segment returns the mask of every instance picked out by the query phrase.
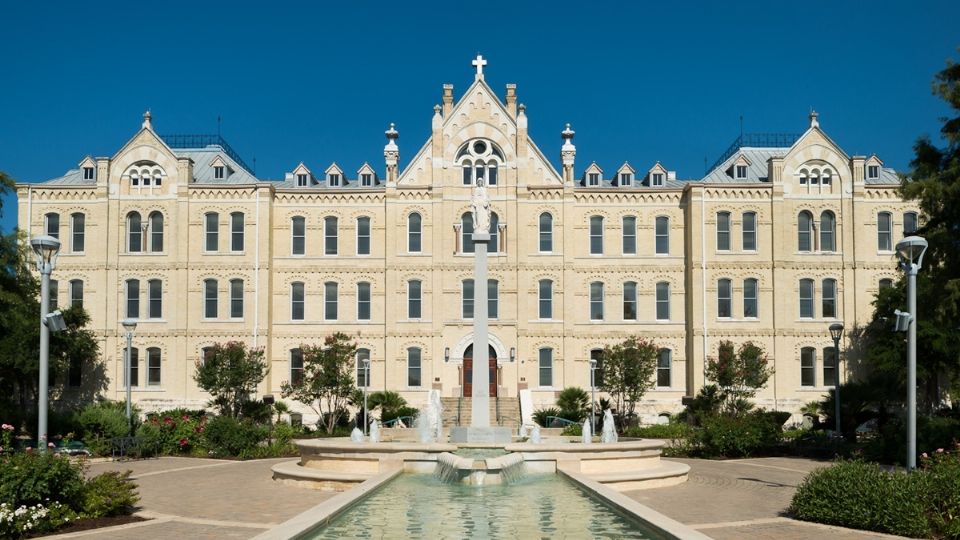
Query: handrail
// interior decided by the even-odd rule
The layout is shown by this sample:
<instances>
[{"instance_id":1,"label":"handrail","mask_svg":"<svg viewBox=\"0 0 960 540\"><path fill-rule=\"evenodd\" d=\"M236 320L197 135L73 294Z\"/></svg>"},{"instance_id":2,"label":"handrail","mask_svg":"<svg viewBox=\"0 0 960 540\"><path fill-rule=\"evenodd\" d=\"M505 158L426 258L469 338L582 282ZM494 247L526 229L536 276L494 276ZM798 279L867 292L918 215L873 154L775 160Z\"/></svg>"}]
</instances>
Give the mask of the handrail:
<instances>
[{"instance_id":1,"label":"handrail","mask_svg":"<svg viewBox=\"0 0 960 540\"><path fill-rule=\"evenodd\" d=\"M416 417L410 416L400 416L382 423L383 427L394 427L399 421L403 420L409 423L404 424L408 427L412 427Z\"/></svg>"},{"instance_id":2,"label":"handrail","mask_svg":"<svg viewBox=\"0 0 960 540\"><path fill-rule=\"evenodd\" d=\"M461 425L461 421L462 405L463 397L462 395L458 397L457 408L456 425L459 426Z\"/></svg>"},{"instance_id":3,"label":"handrail","mask_svg":"<svg viewBox=\"0 0 960 540\"><path fill-rule=\"evenodd\" d=\"M547 422L545 427L558 427L554 424L560 424L559 428L560 427L566 427L572 425L579 425L579 423L570 420L565 418L554 416L547 416L546 418Z\"/></svg>"},{"instance_id":4,"label":"handrail","mask_svg":"<svg viewBox=\"0 0 960 540\"><path fill-rule=\"evenodd\" d=\"M497 425L503 425L501 419L500 402L500 398L498 394L495 398L495 413Z\"/></svg>"}]
</instances>

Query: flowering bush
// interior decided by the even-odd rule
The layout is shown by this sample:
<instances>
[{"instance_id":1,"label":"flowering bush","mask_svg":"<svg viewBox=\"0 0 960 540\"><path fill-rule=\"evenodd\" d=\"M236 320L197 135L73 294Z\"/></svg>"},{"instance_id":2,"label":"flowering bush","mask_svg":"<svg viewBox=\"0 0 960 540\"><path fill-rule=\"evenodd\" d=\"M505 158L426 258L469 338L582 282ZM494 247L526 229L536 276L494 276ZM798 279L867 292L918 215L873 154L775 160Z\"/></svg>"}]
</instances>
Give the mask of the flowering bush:
<instances>
[{"instance_id":1,"label":"flowering bush","mask_svg":"<svg viewBox=\"0 0 960 540\"><path fill-rule=\"evenodd\" d=\"M203 434L206 428L207 416L189 414L183 411L167 411L159 414L150 414L147 419L140 427L136 434L143 440L145 445L152 448L157 446L161 453L174 455L191 452L195 448L200 447Z\"/></svg>"},{"instance_id":2,"label":"flowering bush","mask_svg":"<svg viewBox=\"0 0 960 540\"><path fill-rule=\"evenodd\" d=\"M77 514L70 507L55 501L45 504L37 504L29 506L23 505L15 508L5 502L0 503L0 538L21 538L28 534L32 534L49 532L77 518Z\"/></svg>"},{"instance_id":3,"label":"flowering bush","mask_svg":"<svg viewBox=\"0 0 960 540\"><path fill-rule=\"evenodd\" d=\"M13 435L15 428L9 424L3 423L0 427L0 453L12 450L13 446Z\"/></svg>"}]
</instances>

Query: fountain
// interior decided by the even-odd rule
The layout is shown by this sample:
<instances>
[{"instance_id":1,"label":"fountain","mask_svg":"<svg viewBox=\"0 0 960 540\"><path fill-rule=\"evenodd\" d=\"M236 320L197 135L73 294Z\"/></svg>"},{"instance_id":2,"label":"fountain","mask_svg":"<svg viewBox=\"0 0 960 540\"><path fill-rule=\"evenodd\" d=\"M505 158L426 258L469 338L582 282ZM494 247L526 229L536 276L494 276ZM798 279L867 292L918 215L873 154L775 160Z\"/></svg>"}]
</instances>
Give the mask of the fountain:
<instances>
[{"instance_id":1,"label":"fountain","mask_svg":"<svg viewBox=\"0 0 960 540\"><path fill-rule=\"evenodd\" d=\"M442 408L440 398L440 394L438 390L431 390L427 402L421 409L415 421L415 426L417 430L420 442L424 444L429 444L442 440L443 436L442 423Z\"/></svg>"},{"instance_id":2,"label":"fountain","mask_svg":"<svg viewBox=\"0 0 960 540\"><path fill-rule=\"evenodd\" d=\"M589 418L584 422L582 429L582 444L590 444L592 441L592 432Z\"/></svg>"},{"instance_id":3,"label":"fountain","mask_svg":"<svg viewBox=\"0 0 960 540\"><path fill-rule=\"evenodd\" d=\"M541 433L539 425L534 425L531 432L530 438L530 442L534 444L541 444Z\"/></svg>"},{"instance_id":4,"label":"fountain","mask_svg":"<svg viewBox=\"0 0 960 540\"><path fill-rule=\"evenodd\" d=\"M365 438L362 431L356 426L351 433L351 441L355 443L360 443L364 442Z\"/></svg>"},{"instance_id":5,"label":"fountain","mask_svg":"<svg viewBox=\"0 0 960 540\"><path fill-rule=\"evenodd\" d=\"M612 412L609 408L604 413L601 437L601 443L615 443L618 441L618 437Z\"/></svg>"},{"instance_id":6,"label":"fountain","mask_svg":"<svg viewBox=\"0 0 960 540\"><path fill-rule=\"evenodd\" d=\"M372 419L369 431L369 442L374 443L380 443L380 427L378 422L376 419Z\"/></svg>"}]
</instances>

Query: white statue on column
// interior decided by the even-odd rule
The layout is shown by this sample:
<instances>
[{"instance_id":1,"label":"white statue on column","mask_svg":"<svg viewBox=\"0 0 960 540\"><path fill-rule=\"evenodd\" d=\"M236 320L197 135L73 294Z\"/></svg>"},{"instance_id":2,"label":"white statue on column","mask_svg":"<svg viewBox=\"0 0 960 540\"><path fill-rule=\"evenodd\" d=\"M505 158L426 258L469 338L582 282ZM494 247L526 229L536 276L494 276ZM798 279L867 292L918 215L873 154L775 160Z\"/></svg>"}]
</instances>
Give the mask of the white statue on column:
<instances>
[{"instance_id":1,"label":"white statue on column","mask_svg":"<svg viewBox=\"0 0 960 540\"><path fill-rule=\"evenodd\" d=\"M474 233L482 233L489 234L490 222L490 203L486 191L483 178L478 178L473 191L472 202L472 210L474 226Z\"/></svg>"}]
</instances>

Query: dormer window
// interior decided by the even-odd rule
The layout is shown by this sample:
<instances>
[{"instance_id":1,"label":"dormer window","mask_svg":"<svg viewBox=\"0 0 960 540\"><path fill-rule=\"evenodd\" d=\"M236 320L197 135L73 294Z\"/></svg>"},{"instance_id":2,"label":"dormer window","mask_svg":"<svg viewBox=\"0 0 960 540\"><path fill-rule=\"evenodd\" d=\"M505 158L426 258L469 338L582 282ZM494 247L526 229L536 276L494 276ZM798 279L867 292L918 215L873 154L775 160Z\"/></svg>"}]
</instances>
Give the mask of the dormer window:
<instances>
[{"instance_id":1,"label":"dormer window","mask_svg":"<svg viewBox=\"0 0 960 540\"><path fill-rule=\"evenodd\" d=\"M735 179L747 179L747 165L737 165L735 168Z\"/></svg>"},{"instance_id":2,"label":"dormer window","mask_svg":"<svg viewBox=\"0 0 960 540\"><path fill-rule=\"evenodd\" d=\"M588 186L595 187L600 185L600 173L588 173Z\"/></svg>"},{"instance_id":3,"label":"dormer window","mask_svg":"<svg viewBox=\"0 0 960 540\"><path fill-rule=\"evenodd\" d=\"M339 187L341 184L341 178L340 174L334 173L328 174L328 186L333 187Z\"/></svg>"},{"instance_id":4,"label":"dormer window","mask_svg":"<svg viewBox=\"0 0 960 540\"><path fill-rule=\"evenodd\" d=\"M619 183L621 187L630 187L633 182L632 175L628 172L623 172L625 173L620 173L619 178Z\"/></svg>"},{"instance_id":5,"label":"dormer window","mask_svg":"<svg viewBox=\"0 0 960 540\"><path fill-rule=\"evenodd\" d=\"M652 173L651 178L651 185L654 186L659 187L664 185L664 177L663 173Z\"/></svg>"},{"instance_id":6,"label":"dormer window","mask_svg":"<svg viewBox=\"0 0 960 540\"><path fill-rule=\"evenodd\" d=\"M83 179L86 180L90 180L94 179L94 168L92 167L83 167Z\"/></svg>"},{"instance_id":7,"label":"dormer window","mask_svg":"<svg viewBox=\"0 0 960 540\"><path fill-rule=\"evenodd\" d=\"M300 187L306 187L308 184L308 175L305 173L300 173L296 175L297 182L297 186Z\"/></svg>"},{"instance_id":8,"label":"dormer window","mask_svg":"<svg viewBox=\"0 0 960 540\"><path fill-rule=\"evenodd\" d=\"M221 165L214 167L214 178L217 179L223 179L225 176L225 167Z\"/></svg>"},{"instance_id":9,"label":"dormer window","mask_svg":"<svg viewBox=\"0 0 960 540\"><path fill-rule=\"evenodd\" d=\"M867 168L867 179L879 179L879 165L869 165Z\"/></svg>"},{"instance_id":10,"label":"dormer window","mask_svg":"<svg viewBox=\"0 0 960 540\"><path fill-rule=\"evenodd\" d=\"M362 173L361 176L361 186L366 187L371 187L373 184L373 175L369 173Z\"/></svg>"}]
</instances>

